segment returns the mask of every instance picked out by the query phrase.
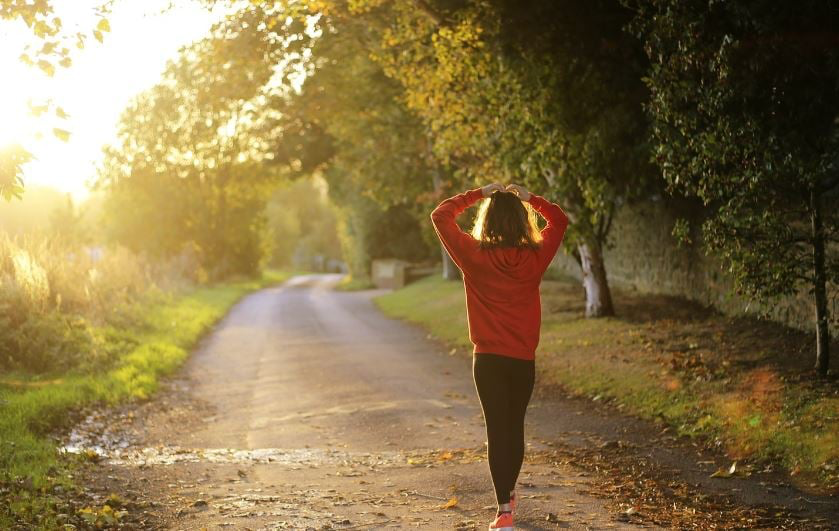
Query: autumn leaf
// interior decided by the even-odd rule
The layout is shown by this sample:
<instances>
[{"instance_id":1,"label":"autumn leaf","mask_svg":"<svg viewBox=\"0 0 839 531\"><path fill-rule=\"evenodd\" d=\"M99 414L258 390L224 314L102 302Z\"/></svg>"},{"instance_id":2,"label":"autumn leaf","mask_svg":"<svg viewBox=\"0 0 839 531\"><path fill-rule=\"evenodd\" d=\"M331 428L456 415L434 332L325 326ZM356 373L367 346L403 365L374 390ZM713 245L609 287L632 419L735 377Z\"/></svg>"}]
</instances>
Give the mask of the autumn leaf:
<instances>
[{"instance_id":1,"label":"autumn leaf","mask_svg":"<svg viewBox=\"0 0 839 531\"><path fill-rule=\"evenodd\" d=\"M441 506L442 509L450 509L455 507L458 505L458 501L457 497L451 497L447 502L442 505Z\"/></svg>"},{"instance_id":2,"label":"autumn leaf","mask_svg":"<svg viewBox=\"0 0 839 531\"><path fill-rule=\"evenodd\" d=\"M46 60L39 60L37 64L40 69L49 76L53 76L55 72L55 68L53 64Z\"/></svg>"},{"instance_id":3,"label":"autumn leaf","mask_svg":"<svg viewBox=\"0 0 839 531\"><path fill-rule=\"evenodd\" d=\"M42 105L34 104L31 100L28 105L29 105L29 111L32 116L37 117L41 115L49 109L49 104L40 104Z\"/></svg>"},{"instance_id":4,"label":"autumn leaf","mask_svg":"<svg viewBox=\"0 0 839 531\"><path fill-rule=\"evenodd\" d=\"M70 132L66 130L58 128L54 128L53 131L54 135L59 139L65 142L69 141L70 137Z\"/></svg>"},{"instance_id":5,"label":"autumn leaf","mask_svg":"<svg viewBox=\"0 0 839 531\"><path fill-rule=\"evenodd\" d=\"M101 32L110 32L111 30L108 19L103 18L98 22L97 26L97 30Z\"/></svg>"}]
</instances>

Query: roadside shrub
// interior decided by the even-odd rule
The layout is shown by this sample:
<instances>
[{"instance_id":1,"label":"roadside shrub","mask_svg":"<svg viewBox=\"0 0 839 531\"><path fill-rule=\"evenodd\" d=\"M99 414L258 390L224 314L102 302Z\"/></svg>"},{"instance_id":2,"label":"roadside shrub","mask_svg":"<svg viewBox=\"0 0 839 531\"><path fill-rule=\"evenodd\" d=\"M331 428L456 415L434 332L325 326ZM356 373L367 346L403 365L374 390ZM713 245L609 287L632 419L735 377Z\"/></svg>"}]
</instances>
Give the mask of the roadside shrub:
<instances>
[{"instance_id":1,"label":"roadside shrub","mask_svg":"<svg viewBox=\"0 0 839 531\"><path fill-rule=\"evenodd\" d=\"M11 370L37 374L106 368L114 361L114 356L99 346L104 343L94 335L94 327L112 324L116 326L135 317L138 303L190 284L187 272L195 269L189 257L181 257L168 263L155 263L124 248L88 248L70 245L56 238L31 235L13 238L0 234L0 370Z\"/></svg>"}]
</instances>

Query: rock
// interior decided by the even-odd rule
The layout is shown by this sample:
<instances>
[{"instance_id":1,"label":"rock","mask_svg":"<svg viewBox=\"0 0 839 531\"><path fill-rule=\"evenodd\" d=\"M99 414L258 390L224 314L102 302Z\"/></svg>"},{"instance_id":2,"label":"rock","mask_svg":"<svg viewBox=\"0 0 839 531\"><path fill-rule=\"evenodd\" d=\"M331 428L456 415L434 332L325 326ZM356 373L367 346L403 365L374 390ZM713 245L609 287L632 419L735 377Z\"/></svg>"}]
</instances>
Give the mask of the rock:
<instances>
[{"instance_id":1,"label":"rock","mask_svg":"<svg viewBox=\"0 0 839 531\"><path fill-rule=\"evenodd\" d=\"M199 510L203 510L208 508L209 507L208 502L202 499L201 499L194 501L191 505Z\"/></svg>"}]
</instances>

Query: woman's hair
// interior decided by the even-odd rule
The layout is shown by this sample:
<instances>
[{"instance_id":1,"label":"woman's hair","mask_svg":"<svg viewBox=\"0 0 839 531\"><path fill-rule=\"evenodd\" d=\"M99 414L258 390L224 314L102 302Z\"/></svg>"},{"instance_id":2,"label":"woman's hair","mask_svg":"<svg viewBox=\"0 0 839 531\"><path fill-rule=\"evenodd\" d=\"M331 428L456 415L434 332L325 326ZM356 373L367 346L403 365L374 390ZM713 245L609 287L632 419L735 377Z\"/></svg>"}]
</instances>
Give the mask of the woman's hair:
<instances>
[{"instance_id":1,"label":"woman's hair","mask_svg":"<svg viewBox=\"0 0 839 531\"><path fill-rule=\"evenodd\" d=\"M536 213L529 204L522 202L515 193L503 191L496 191L480 205L471 234L478 241L481 248L508 247L518 247L537 248L542 238L537 224Z\"/></svg>"}]
</instances>

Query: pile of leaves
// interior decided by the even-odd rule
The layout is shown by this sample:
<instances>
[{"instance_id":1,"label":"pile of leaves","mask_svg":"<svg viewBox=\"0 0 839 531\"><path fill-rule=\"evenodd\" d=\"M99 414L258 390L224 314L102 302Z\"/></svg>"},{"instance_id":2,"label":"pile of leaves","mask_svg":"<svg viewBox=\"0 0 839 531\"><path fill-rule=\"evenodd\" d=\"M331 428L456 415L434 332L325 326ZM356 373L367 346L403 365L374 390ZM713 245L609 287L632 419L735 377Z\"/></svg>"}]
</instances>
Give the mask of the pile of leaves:
<instances>
[{"instance_id":1,"label":"pile of leaves","mask_svg":"<svg viewBox=\"0 0 839 531\"><path fill-rule=\"evenodd\" d=\"M808 518L797 514L788 508L767 504L756 506L741 505L733 496L709 492L663 469L653 461L632 451L631 446L620 441L609 441L599 445L587 446L573 446L556 442L550 450L531 454L530 460L545 460L560 466L570 465L581 468L592 477L592 484L585 493L612 500L619 521L638 524L649 523L672 529L741 529L826 530L831 528L829 521L823 518ZM736 466L715 473L716 477L729 477L739 472Z\"/></svg>"}]
</instances>

